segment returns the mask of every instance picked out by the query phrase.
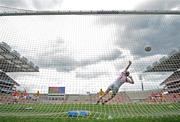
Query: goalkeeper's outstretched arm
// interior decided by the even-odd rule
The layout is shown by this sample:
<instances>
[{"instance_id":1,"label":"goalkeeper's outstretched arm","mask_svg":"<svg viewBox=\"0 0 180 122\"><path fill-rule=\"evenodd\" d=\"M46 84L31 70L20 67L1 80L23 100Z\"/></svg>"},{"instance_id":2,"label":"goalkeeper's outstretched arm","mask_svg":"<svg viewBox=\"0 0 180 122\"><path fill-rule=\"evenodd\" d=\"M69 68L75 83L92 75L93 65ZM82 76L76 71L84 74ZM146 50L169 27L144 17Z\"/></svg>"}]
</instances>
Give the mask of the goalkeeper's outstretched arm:
<instances>
[{"instance_id":1,"label":"goalkeeper's outstretched arm","mask_svg":"<svg viewBox=\"0 0 180 122\"><path fill-rule=\"evenodd\" d=\"M125 71L127 71L132 63L130 60L129 63L127 67L126 66Z\"/></svg>"}]
</instances>

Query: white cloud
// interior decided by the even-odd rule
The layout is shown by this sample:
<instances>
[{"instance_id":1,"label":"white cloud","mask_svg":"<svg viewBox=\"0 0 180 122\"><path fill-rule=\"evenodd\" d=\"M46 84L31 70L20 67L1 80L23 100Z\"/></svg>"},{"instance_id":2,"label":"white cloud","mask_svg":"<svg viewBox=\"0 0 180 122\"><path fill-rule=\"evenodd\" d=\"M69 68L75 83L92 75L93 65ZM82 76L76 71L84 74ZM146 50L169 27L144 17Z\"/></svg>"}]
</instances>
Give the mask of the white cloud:
<instances>
[{"instance_id":1,"label":"white cloud","mask_svg":"<svg viewBox=\"0 0 180 122\"><path fill-rule=\"evenodd\" d=\"M41 0L12 0L14 1L10 0L1 0L0 3L0 5L9 7L18 8L24 9L37 10L52 10L59 9L61 6L63 0L45 0L47 1Z\"/></svg>"},{"instance_id":2,"label":"white cloud","mask_svg":"<svg viewBox=\"0 0 180 122\"><path fill-rule=\"evenodd\" d=\"M130 0L85 0L87 1L81 0L75 0L77 1L71 0L66 0L62 2L61 10L131 10L135 8L135 6L136 6L141 3L145 1L143 0L138 0L134 1Z\"/></svg>"}]
</instances>

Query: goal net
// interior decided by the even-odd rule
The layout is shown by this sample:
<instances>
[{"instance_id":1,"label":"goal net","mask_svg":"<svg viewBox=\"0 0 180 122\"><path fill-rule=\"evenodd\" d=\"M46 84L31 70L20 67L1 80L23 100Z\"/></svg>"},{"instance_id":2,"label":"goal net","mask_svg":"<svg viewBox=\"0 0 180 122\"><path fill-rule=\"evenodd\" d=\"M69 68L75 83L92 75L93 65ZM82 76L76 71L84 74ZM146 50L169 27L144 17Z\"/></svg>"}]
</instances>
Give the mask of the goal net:
<instances>
[{"instance_id":1,"label":"goal net","mask_svg":"<svg viewBox=\"0 0 180 122\"><path fill-rule=\"evenodd\" d=\"M148 12L144 11L139 12L135 11L128 12L122 11L73 12L54 12L28 11L19 9L0 7L0 71L0 116L34 117L63 118L73 117L82 118L99 119L131 117L153 117L179 115L180 111L180 44L180 29L180 15L173 13L165 14L165 12L157 11ZM125 76L125 80L122 79L122 73L128 65L130 60L132 63L128 70L133 79L134 84L128 83L132 80ZM110 86L116 81L123 82L119 89L115 89ZM99 98L109 91L102 99L98 105L96 104ZM115 97L103 105L104 101L113 96Z\"/></svg>"}]
</instances>

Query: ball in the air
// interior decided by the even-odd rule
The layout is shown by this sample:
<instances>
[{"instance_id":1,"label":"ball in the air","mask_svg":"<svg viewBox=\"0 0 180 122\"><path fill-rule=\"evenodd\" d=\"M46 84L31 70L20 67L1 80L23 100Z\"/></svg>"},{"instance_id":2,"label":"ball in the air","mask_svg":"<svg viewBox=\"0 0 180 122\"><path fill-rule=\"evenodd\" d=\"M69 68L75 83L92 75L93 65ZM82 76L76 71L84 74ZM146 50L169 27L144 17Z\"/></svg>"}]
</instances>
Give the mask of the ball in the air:
<instances>
[{"instance_id":1,"label":"ball in the air","mask_svg":"<svg viewBox=\"0 0 180 122\"><path fill-rule=\"evenodd\" d=\"M151 51L151 47L149 46L147 46L143 49L147 52L150 52Z\"/></svg>"}]
</instances>

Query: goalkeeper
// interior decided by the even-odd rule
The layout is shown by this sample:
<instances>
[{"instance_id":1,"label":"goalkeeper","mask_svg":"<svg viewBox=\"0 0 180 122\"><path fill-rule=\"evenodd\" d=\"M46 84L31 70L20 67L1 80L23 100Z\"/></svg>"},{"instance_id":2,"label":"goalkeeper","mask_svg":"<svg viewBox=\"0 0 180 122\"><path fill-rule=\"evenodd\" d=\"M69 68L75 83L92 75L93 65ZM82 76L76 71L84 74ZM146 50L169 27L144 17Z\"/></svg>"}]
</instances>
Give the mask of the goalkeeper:
<instances>
[{"instance_id":1,"label":"goalkeeper","mask_svg":"<svg viewBox=\"0 0 180 122\"><path fill-rule=\"evenodd\" d=\"M128 65L123 72L121 72L120 76L110 85L109 86L103 95L99 97L99 98L97 102L98 105L100 101L102 101L103 97L109 93L111 90L112 92L112 94L110 98L102 102L102 105L103 104L107 103L109 101L114 98L118 91L121 85L124 85L122 84L127 83L134 84L134 81L128 70L129 68L132 63L130 60Z\"/></svg>"}]
</instances>

